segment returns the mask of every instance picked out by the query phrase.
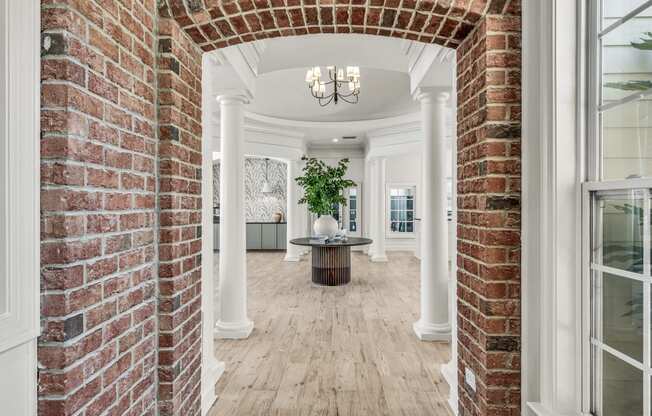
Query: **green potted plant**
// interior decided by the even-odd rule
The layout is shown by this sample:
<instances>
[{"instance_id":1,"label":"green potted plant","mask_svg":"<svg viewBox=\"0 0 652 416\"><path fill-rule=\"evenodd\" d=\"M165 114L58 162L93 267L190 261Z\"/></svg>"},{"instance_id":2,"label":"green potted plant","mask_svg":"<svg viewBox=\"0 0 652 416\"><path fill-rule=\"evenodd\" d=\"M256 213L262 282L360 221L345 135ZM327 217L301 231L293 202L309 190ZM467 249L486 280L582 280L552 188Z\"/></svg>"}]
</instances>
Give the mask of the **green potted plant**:
<instances>
[{"instance_id":1,"label":"green potted plant","mask_svg":"<svg viewBox=\"0 0 652 416\"><path fill-rule=\"evenodd\" d=\"M303 171L303 176L297 177L296 182L304 189L304 196L299 200L299 204L307 204L309 211L319 216L313 226L316 235L333 237L338 230L338 223L332 216L334 207L340 204L345 206L347 202L342 190L355 186L355 182L344 178L347 171L349 162L347 158L340 160L336 166L330 166L318 159L303 156L302 161L306 162Z\"/></svg>"}]
</instances>

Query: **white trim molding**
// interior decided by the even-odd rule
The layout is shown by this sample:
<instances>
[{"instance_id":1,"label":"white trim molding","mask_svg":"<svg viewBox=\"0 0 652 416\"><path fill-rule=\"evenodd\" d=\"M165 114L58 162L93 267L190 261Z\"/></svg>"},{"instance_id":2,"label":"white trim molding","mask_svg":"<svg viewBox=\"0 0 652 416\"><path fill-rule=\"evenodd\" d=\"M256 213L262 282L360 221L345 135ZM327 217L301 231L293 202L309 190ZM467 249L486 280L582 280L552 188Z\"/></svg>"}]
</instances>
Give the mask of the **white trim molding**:
<instances>
[{"instance_id":1,"label":"white trim molding","mask_svg":"<svg viewBox=\"0 0 652 416\"><path fill-rule=\"evenodd\" d=\"M581 24L580 1L554 1L524 0L523 5L523 137L522 250L522 414L527 415L581 415L583 394L581 335L582 327L581 254L581 218L580 182L583 165L582 144L578 111L580 107L579 64Z\"/></svg>"},{"instance_id":2,"label":"white trim molding","mask_svg":"<svg viewBox=\"0 0 652 416\"><path fill-rule=\"evenodd\" d=\"M0 36L0 129L2 136L0 142L0 204L0 232L0 247L4 260L1 265L0 296L6 296L3 307L0 311L0 353L39 336L40 224L40 112L40 36L39 27L40 5L35 1L16 2L9 0L0 0L0 27L3 32Z\"/></svg>"},{"instance_id":3,"label":"white trim molding","mask_svg":"<svg viewBox=\"0 0 652 416\"><path fill-rule=\"evenodd\" d=\"M37 338L40 333L39 317L40 279L40 48L41 43L40 22L40 2L36 0L0 0L0 260L0 364L0 400L3 415L37 415Z\"/></svg>"},{"instance_id":4,"label":"white trim molding","mask_svg":"<svg viewBox=\"0 0 652 416\"><path fill-rule=\"evenodd\" d=\"M225 363L217 360L214 350L213 328L215 323L214 314L214 294L215 280L213 254L214 231L213 222L213 210L208 208L213 206L213 143L212 138L215 134L215 126L207 115L218 106L217 100L211 94L204 92L202 99L203 123L202 130L203 134L202 143L202 204L203 208L202 213L202 256L205 260L202 265L202 287L203 291L202 302L202 357L201 380L202 389L201 400L201 414L206 415L217 398L215 390L215 385L225 370ZM214 58L211 54L204 54L202 62L202 77L205 82L210 82L215 65Z\"/></svg>"}]
</instances>

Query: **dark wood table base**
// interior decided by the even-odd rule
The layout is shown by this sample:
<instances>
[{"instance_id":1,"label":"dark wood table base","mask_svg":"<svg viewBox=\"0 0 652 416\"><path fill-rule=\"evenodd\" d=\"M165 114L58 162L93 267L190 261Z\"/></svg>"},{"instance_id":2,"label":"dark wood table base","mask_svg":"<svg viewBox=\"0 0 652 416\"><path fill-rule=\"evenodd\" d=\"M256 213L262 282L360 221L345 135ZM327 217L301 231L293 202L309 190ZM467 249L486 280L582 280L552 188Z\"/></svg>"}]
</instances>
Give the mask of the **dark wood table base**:
<instances>
[{"instance_id":1,"label":"dark wood table base","mask_svg":"<svg viewBox=\"0 0 652 416\"><path fill-rule=\"evenodd\" d=\"M351 237L344 240L340 240L328 242L316 240L309 238L297 238L290 241L291 244L302 246L309 246L312 250L312 282L317 285L328 286L339 286L348 284L351 280L351 247L371 244L372 240L365 238Z\"/></svg>"},{"instance_id":2,"label":"dark wood table base","mask_svg":"<svg viewBox=\"0 0 652 416\"><path fill-rule=\"evenodd\" d=\"M347 246L330 247L326 246L316 246L312 248L312 282L318 285L331 286L347 285L351 279L351 249Z\"/></svg>"}]
</instances>

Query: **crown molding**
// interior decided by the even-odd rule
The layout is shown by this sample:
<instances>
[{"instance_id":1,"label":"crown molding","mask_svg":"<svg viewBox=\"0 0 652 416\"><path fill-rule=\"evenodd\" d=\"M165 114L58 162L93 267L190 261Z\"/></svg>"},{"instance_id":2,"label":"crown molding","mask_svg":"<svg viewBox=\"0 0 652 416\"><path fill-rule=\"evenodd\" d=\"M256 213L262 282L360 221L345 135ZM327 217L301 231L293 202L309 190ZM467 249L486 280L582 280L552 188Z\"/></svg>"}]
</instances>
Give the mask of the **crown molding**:
<instances>
[{"instance_id":1,"label":"crown molding","mask_svg":"<svg viewBox=\"0 0 652 416\"><path fill-rule=\"evenodd\" d=\"M421 122L420 117L418 120L414 120L406 123L398 124L383 128L372 130L367 132L367 137L369 141L370 141L390 136L420 133L421 129Z\"/></svg>"},{"instance_id":2,"label":"crown molding","mask_svg":"<svg viewBox=\"0 0 652 416\"><path fill-rule=\"evenodd\" d=\"M267 135L271 135L279 137L298 139L302 141L306 138L304 133L293 130L284 129L280 128L248 123L248 120L245 119L245 132L256 133Z\"/></svg>"},{"instance_id":3,"label":"crown molding","mask_svg":"<svg viewBox=\"0 0 652 416\"><path fill-rule=\"evenodd\" d=\"M335 148L320 145L316 146L311 146L306 149L307 156L321 158L340 158L361 159L365 159L365 149L361 146L348 146Z\"/></svg>"},{"instance_id":4,"label":"crown molding","mask_svg":"<svg viewBox=\"0 0 652 416\"><path fill-rule=\"evenodd\" d=\"M258 114L253 112L245 111L245 118L263 123L298 128L314 129L321 128L326 129L331 128L335 129L348 128L352 130L362 130L367 131L379 128L389 127L395 125L408 123L420 119L420 112L416 112L403 115L384 118L363 120L330 122L324 121L306 121L275 117Z\"/></svg>"}]
</instances>

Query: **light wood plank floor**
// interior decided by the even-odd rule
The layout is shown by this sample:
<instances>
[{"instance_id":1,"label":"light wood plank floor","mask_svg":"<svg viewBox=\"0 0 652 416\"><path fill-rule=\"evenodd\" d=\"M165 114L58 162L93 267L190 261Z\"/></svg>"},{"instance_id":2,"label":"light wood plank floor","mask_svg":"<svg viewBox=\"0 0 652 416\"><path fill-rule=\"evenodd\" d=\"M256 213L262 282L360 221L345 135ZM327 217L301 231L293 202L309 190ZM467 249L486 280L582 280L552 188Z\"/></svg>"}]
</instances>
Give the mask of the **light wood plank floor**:
<instances>
[{"instance_id":1,"label":"light wood plank floor","mask_svg":"<svg viewBox=\"0 0 652 416\"><path fill-rule=\"evenodd\" d=\"M418 261L409 253L389 253L389 263L370 263L364 254L353 252L352 284L334 288L313 286L310 281L310 259L305 256L300 263L283 263L283 253L248 253L249 317L256 323L252 335L246 340L216 340L216 357L226 363L226 370L217 385L218 399L209 416L258 415L348 415L352 416L401 415L450 415L446 402L448 388L439 371L441 365L449 360L449 344L418 341L412 331L412 323L418 319L419 303Z\"/></svg>"}]
</instances>

